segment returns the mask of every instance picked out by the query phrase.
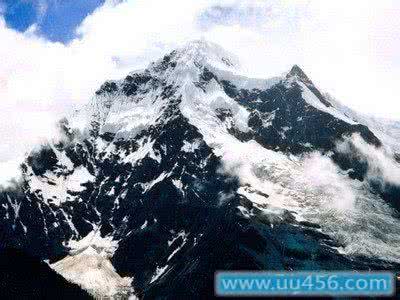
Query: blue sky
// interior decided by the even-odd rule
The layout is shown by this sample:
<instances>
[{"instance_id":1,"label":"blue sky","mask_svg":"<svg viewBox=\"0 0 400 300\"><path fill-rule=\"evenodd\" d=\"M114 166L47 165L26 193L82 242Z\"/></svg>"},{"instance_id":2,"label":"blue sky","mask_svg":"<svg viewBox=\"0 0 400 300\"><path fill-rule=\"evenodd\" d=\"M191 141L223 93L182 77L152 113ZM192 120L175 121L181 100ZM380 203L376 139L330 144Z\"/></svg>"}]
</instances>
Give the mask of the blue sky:
<instances>
[{"instance_id":1,"label":"blue sky","mask_svg":"<svg viewBox=\"0 0 400 300\"><path fill-rule=\"evenodd\" d=\"M0 0L4 16L7 26L18 31L22 32L26 31L29 27L35 24L37 27L38 33L47 39L54 42L67 42L71 40L75 37L75 29L87 15L91 14L95 9L103 4L105 0Z\"/></svg>"}]
</instances>

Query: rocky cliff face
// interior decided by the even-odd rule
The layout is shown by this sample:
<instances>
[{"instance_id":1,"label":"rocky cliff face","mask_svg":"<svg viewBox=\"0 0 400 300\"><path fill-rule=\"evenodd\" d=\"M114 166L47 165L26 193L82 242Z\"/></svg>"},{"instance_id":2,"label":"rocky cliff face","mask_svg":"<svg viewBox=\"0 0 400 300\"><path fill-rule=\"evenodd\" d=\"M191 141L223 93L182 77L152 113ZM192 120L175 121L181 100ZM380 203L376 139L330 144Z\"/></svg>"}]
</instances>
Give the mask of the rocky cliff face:
<instances>
[{"instance_id":1,"label":"rocky cliff face","mask_svg":"<svg viewBox=\"0 0 400 300\"><path fill-rule=\"evenodd\" d=\"M130 74L124 79L104 83L88 105L58 124L62 138L48 143L30 154L22 164L23 175L21 181L0 193L0 240L2 246L20 248L43 259L49 259L52 267L69 280L80 285L95 296L135 295L151 299L160 295L171 299L181 296L213 295L213 278L215 270L296 270L345 269L354 270L399 268L400 224L398 219L399 207L395 199L399 196L400 167L391 148L360 120L322 94L299 67L295 65L286 75L266 80L249 78L239 75L237 59L218 46L204 41L195 41L167 55L144 70Z\"/></svg>"}]
</instances>

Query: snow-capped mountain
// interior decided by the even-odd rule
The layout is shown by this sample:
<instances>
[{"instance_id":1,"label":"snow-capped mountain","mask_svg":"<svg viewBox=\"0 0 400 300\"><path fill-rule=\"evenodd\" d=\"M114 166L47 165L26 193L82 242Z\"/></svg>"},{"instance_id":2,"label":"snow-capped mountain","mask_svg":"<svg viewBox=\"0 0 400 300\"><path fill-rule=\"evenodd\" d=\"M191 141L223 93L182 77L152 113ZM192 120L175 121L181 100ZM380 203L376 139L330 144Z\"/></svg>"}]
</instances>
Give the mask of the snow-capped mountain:
<instances>
[{"instance_id":1,"label":"snow-capped mountain","mask_svg":"<svg viewBox=\"0 0 400 300\"><path fill-rule=\"evenodd\" d=\"M394 137L389 145L375 127L322 93L298 66L293 66L285 75L265 80L241 76L238 59L218 46L204 41L194 41L119 81L108 81L102 85L88 105L58 123L61 137L31 152L22 165L23 179L0 193L1 246L19 248L50 262L50 266L68 280L79 285L94 296L134 296L152 299L161 296L165 298L213 296L214 272L218 270L333 270L400 269L400 224L399 220L400 166L393 145L398 145Z\"/></svg>"}]
</instances>

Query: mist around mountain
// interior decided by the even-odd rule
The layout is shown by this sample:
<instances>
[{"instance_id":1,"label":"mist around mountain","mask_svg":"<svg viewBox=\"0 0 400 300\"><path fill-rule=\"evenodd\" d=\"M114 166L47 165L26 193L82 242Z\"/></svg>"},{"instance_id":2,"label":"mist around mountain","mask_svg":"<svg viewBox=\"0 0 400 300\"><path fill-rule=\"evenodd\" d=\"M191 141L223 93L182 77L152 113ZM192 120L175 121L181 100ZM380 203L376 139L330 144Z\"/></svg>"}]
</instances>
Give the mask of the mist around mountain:
<instances>
[{"instance_id":1,"label":"mist around mountain","mask_svg":"<svg viewBox=\"0 0 400 300\"><path fill-rule=\"evenodd\" d=\"M147 299L205 298L214 296L214 271L222 270L400 270L400 203L399 123L379 120L358 114L319 90L301 68L295 65L283 75L268 79L249 78L240 74L239 60L219 46L200 39L169 53L143 70L132 72L121 80L104 82L87 105L58 123L60 136L33 150L21 164L21 178L0 191L0 244L2 248L18 249L42 261L72 284L78 285L94 297L135 297Z\"/></svg>"}]
</instances>

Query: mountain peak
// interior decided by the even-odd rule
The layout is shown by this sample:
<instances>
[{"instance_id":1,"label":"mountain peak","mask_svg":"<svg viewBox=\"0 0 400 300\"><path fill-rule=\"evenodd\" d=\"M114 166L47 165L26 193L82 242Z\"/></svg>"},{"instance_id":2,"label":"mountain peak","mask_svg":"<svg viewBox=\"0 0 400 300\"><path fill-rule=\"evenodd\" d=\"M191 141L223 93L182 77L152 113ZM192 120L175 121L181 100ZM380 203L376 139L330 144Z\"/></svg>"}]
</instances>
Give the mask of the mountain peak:
<instances>
[{"instance_id":1,"label":"mountain peak","mask_svg":"<svg viewBox=\"0 0 400 300\"><path fill-rule=\"evenodd\" d=\"M299 79L303 82L307 84L312 84L312 82L301 68L296 64L292 66L291 70L287 73L286 78L291 78L295 77Z\"/></svg>"},{"instance_id":2,"label":"mountain peak","mask_svg":"<svg viewBox=\"0 0 400 300\"><path fill-rule=\"evenodd\" d=\"M397 172L389 144L380 141L368 127L357 122L357 117L332 104L311 82L299 66L295 65L285 75L270 79L250 78L235 71L236 58L217 45L200 39L171 52L144 70L132 73L120 80L106 82L84 109L61 123L59 140L51 141L31 153L21 164L21 180L0 193L0 214L1 244L7 246L15 245L42 259L48 259L53 270L86 289L96 298L118 298L139 297L154 299L163 296L171 300L180 296L213 298L214 288L212 280L201 281L197 278L212 278L218 269L271 269L270 260L276 262L272 268L300 270L311 263L305 252L319 253L312 262L318 269L380 269L384 267L400 270L400 240L395 238L400 230L400 225L394 215L400 190L383 191L387 181L384 166L364 164L377 156ZM293 249L293 240L302 245L300 255L284 249ZM398 183L398 179L388 182L389 188ZM352 243L361 235L369 238ZM381 222L370 222L376 217Z\"/></svg>"},{"instance_id":3,"label":"mountain peak","mask_svg":"<svg viewBox=\"0 0 400 300\"><path fill-rule=\"evenodd\" d=\"M315 86L311 80L309 78L299 66L295 64L287 74L285 79L294 79L298 80L307 86L314 95L327 107L331 107L332 105L322 94Z\"/></svg>"},{"instance_id":4,"label":"mountain peak","mask_svg":"<svg viewBox=\"0 0 400 300\"><path fill-rule=\"evenodd\" d=\"M184 53L188 56L196 60L205 60L209 63L221 63L227 67L235 67L239 66L239 61L237 57L233 54L226 50L218 44L203 39L195 40L189 42L180 49L178 49L178 52Z\"/></svg>"},{"instance_id":5,"label":"mountain peak","mask_svg":"<svg viewBox=\"0 0 400 300\"><path fill-rule=\"evenodd\" d=\"M168 60L174 61L178 65L186 66L191 63L193 63L196 65L206 65L214 67L221 69L226 69L233 70L239 68L239 61L237 57L217 44L202 39L191 41L171 52L168 56Z\"/></svg>"}]
</instances>

